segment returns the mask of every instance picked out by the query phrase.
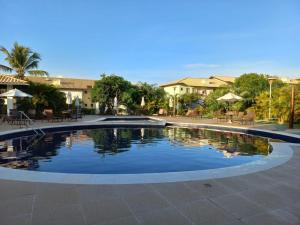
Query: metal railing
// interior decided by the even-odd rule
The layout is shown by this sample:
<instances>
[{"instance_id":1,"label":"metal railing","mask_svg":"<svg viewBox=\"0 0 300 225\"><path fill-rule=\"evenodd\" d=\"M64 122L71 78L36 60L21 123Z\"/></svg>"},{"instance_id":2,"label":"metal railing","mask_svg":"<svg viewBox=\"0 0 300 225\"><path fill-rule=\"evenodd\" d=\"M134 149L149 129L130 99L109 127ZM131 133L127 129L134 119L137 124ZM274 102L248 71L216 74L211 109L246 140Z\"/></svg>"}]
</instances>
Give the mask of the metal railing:
<instances>
[{"instance_id":1,"label":"metal railing","mask_svg":"<svg viewBox=\"0 0 300 225\"><path fill-rule=\"evenodd\" d=\"M35 127L33 126L34 124L33 120L25 113L22 111L17 112L20 114L20 120L24 122L24 126L25 124L28 128L30 124L31 126L31 127L36 134L38 135L40 134L45 135L45 132L41 129L39 127ZM28 125L27 123L28 121Z\"/></svg>"}]
</instances>

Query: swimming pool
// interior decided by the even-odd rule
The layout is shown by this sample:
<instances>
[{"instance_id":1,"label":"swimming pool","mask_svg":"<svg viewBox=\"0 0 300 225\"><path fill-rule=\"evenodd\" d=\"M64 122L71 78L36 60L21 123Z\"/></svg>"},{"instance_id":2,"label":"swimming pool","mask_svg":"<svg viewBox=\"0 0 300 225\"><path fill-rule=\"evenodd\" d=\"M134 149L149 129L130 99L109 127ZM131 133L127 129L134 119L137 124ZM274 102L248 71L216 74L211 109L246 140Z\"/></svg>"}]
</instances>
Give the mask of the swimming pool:
<instances>
[{"instance_id":1,"label":"swimming pool","mask_svg":"<svg viewBox=\"0 0 300 225\"><path fill-rule=\"evenodd\" d=\"M265 158L271 153L272 149L269 144L270 139L238 133L216 131L204 129L199 129L172 127L164 128L108 128L55 132L49 133L39 140L31 136L15 138L3 141L0 153L0 164L4 167L26 170L47 172L85 174L132 174L173 172L205 170L230 167L244 164Z\"/></svg>"}]
</instances>

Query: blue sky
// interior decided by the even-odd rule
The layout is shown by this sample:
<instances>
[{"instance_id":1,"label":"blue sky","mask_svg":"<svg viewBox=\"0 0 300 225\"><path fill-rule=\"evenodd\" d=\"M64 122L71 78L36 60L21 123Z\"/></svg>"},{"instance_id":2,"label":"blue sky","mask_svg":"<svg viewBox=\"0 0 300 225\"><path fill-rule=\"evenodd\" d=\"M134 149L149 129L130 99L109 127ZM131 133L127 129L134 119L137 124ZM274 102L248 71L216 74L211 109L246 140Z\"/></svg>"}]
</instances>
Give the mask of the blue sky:
<instances>
[{"instance_id":1,"label":"blue sky","mask_svg":"<svg viewBox=\"0 0 300 225\"><path fill-rule=\"evenodd\" d=\"M0 0L1 13L0 18L0 45L10 48L15 41L30 47L42 55L41 69L47 70L52 75L60 75L76 77L97 79L101 73L115 73L133 81L145 81L153 83L160 83L187 76L196 77L206 77L212 75L231 75L235 76L248 72L258 72L291 77L300 75L300 0L185 0L159 0L148 1L144 0L112 0L108 1L94 0ZM0 55L0 62L3 63L3 57Z\"/></svg>"}]
</instances>

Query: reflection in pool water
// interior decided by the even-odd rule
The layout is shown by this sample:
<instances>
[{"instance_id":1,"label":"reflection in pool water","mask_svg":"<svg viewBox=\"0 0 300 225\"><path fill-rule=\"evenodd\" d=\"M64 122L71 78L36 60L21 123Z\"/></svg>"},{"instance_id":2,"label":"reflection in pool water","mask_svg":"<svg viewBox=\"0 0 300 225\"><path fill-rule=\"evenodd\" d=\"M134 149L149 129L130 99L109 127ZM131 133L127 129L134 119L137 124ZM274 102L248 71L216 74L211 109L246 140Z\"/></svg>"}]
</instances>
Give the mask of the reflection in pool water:
<instances>
[{"instance_id":1,"label":"reflection in pool water","mask_svg":"<svg viewBox=\"0 0 300 225\"><path fill-rule=\"evenodd\" d=\"M40 140L38 140L34 137L27 137L17 138L0 143L0 164L5 167L16 168L39 171L73 173L96 174L119 174L142 173L169 172L199 170L219 168L238 165L260 159L266 156L270 153L270 147L268 143L268 139L237 133L222 132L202 129L193 129L170 127L165 128L117 129L97 129L50 133Z\"/></svg>"}]
</instances>

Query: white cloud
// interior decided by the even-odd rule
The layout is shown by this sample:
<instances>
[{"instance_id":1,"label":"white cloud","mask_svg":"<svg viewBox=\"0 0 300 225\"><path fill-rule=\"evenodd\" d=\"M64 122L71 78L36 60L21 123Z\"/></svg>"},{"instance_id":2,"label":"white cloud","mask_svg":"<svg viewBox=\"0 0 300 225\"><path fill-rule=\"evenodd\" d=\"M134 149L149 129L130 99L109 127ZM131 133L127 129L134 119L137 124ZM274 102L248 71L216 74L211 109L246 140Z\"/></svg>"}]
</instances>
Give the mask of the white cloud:
<instances>
[{"instance_id":1,"label":"white cloud","mask_svg":"<svg viewBox=\"0 0 300 225\"><path fill-rule=\"evenodd\" d=\"M192 69L207 68L217 68L221 66L217 64L209 64L199 63L195 63L193 64L187 64L183 66L187 69Z\"/></svg>"}]
</instances>

